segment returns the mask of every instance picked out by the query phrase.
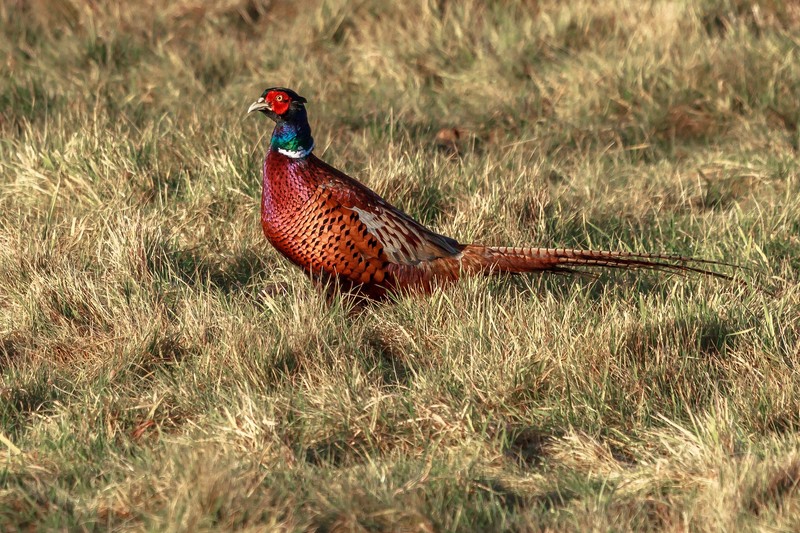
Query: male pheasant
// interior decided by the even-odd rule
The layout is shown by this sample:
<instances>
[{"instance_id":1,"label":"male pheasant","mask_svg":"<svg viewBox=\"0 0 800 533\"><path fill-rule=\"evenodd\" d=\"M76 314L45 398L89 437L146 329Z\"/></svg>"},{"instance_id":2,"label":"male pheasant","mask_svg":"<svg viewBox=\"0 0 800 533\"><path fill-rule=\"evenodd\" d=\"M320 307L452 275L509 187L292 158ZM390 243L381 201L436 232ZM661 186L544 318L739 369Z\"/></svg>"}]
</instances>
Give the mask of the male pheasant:
<instances>
[{"instance_id":1,"label":"male pheasant","mask_svg":"<svg viewBox=\"0 0 800 533\"><path fill-rule=\"evenodd\" d=\"M713 262L672 255L528 247L501 247L462 243L429 230L359 182L317 158L313 153L314 144L305 107L306 99L286 87L267 88L258 100L249 107L248 114L259 110L276 122L264 163L261 221L265 236L276 249L315 280L353 294L383 300L389 293L407 291L430 292L436 284L458 280L462 275L482 273L571 272L574 266L628 268L697 272L728 279L727 275L702 269L688 264Z\"/></svg>"}]
</instances>

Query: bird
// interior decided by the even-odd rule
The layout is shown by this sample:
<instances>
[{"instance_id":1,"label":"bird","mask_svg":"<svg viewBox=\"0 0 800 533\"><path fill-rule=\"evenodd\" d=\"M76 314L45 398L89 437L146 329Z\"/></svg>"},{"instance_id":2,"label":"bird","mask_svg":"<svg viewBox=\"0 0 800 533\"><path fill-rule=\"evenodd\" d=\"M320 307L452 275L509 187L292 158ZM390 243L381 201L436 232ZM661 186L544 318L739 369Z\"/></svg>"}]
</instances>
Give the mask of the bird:
<instances>
[{"instance_id":1,"label":"bird","mask_svg":"<svg viewBox=\"0 0 800 533\"><path fill-rule=\"evenodd\" d=\"M436 287L454 282L466 275L546 272L567 274L581 272L574 267L663 270L678 273L694 272L725 279L732 277L701 266L726 263L678 255L526 246L493 246L473 243L465 244L427 228L360 182L323 161L314 154L315 145L305 106L307 100L290 88L270 87L248 107L247 115L258 112L272 119L275 124L262 169L261 225L267 240L285 257L331 294L342 292L369 300L384 300L399 292L430 294Z\"/></svg>"}]
</instances>

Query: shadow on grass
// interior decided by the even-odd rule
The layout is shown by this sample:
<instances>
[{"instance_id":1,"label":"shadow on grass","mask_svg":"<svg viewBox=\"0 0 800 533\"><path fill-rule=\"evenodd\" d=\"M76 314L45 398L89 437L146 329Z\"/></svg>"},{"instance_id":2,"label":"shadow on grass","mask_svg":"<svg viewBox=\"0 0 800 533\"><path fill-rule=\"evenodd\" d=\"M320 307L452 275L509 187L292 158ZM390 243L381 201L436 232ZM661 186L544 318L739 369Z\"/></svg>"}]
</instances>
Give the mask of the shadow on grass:
<instances>
[{"instance_id":1,"label":"shadow on grass","mask_svg":"<svg viewBox=\"0 0 800 533\"><path fill-rule=\"evenodd\" d=\"M24 339L21 335L13 333L1 339L0 340L0 373L4 373L12 364L20 360L24 355L26 348L30 348L30 343Z\"/></svg>"},{"instance_id":2,"label":"shadow on grass","mask_svg":"<svg viewBox=\"0 0 800 533\"><path fill-rule=\"evenodd\" d=\"M71 395L74 389L74 385L56 373L51 373L49 368L43 367L27 380L22 380L22 385L2 391L2 401L0 401L0 423L12 441L23 431L23 427L32 415L47 412L58 401Z\"/></svg>"},{"instance_id":3,"label":"shadow on grass","mask_svg":"<svg viewBox=\"0 0 800 533\"><path fill-rule=\"evenodd\" d=\"M371 349L364 361L364 365L369 365L380 377L382 384L390 386L409 386L413 378L413 373L406 361L407 355L405 351L394 343L390 337L374 329L366 338L367 346Z\"/></svg>"},{"instance_id":4,"label":"shadow on grass","mask_svg":"<svg viewBox=\"0 0 800 533\"><path fill-rule=\"evenodd\" d=\"M507 428L503 444L503 453L508 457L517 461L521 466L530 467L541 465L544 461L548 445L554 441L555 436L544 431L527 426L513 427Z\"/></svg>"},{"instance_id":5,"label":"shadow on grass","mask_svg":"<svg viewBox=\"0 0 800 533\"><path fill-rule=\"evenodd\" d=\"M621 376L635 376L635 381L621 386L627 390L631 387L638 387L646 391L650 403L662 410L672 411L677 416L686 410L699 411L707 409L720 394L727 395L738 383L737 370L726 355L747 338L737 333L748 328L744 317L726 317L712 316L700 309L696 314L637 325L630 328L620 346L611 350L619 364Z\"/></svg>"},{"instance_id":6,"label":"shadow on grass","mask_svg":"<svg viewBox=\"0 0 800 533\"><path fill-rule=\"evenodd\" d=\"M145 342L142 350L133 354L126 360L125 371L145 382L149 381L157 374L162 372L169 373L171 368L179 364L186 359L199 353L197 348L193 347L182 334L175 332L164 333L154 332Z\"/></svg>"},{"instance_id":7,"label":"shadow on grass","mask_svg":"<svg viewBox=\"0 0 800 533\"><path fill-rule=\"evenodd\" d=\"M32 78L27 80L14 80L0 89L0 125L5 121L15 126L17 133L23 133L26 123L33 123L43 120L50 114L58 113L63 99L55 95L54 91L50 91L44 81L38 78Z\"/></svg>"},{"instance_id":8,"label":"shadow on grass","mask_svg":"<svg viewBox=\"0 0 800 533\"><path fill-rule=\"evenodd\" d=\"M498 501L503 508L511 512L516 511L525 507L530 504L530 498L524 497L519 493L508 487L498 479L479 478L474 481L475 486L479 488L478 492Z\"/></svg>"},{"instance_id":9,"label":"shadow on grass","mask_svg":"<svg viewBox=\"0 0 800 533\"><path fill-rule=\"evenodd\" d=\"M318 466L326 466L341 467L349 465L358 464L363 462L357 452L357 445L340 437L334 437L334 438L317 443L304 449L301 455L307 464Z\"/></svg>"},{"instance_id":10,"label":"shadow on grass","mask_svg":"<svg viewBox=\"0 0 800 533\"><path fill-rule=\"evenodd\" d=\"M33 414L45 412L57 401L70 395L74 386L56 372L46 363L37 364L33 375L10 377L17 372L15 368L18 363L28 363L29 354L36 348L34 342L19 334L11 334L0 340L0 372L17 385L6 389L0 388L0 427L13 441L22 430L25 423Z\"/></svg>"},{"instance_id":11,"label":"shadow on grass","mask_svg":"<svg viewBox=\"0 0 800 533\"><path fill-rule=\"evenodd\" d=\"M710 317L682 317L670 321L646 324L635 330L626 341L625 348L630 354L639 354L646 357L670 344L681 345L707 356L719 356L735 346L740 336L734 335L746 326L740 321L724 320L717 316Z\"/></svg>"},{"instance_id":12,"label":"shadow on grass","mask_svg":"<svg viewBox=\"0 0 800 533\"><path fill-rule=\"evenodd\" d=\"M225 293L236 292L262 278L267 268L267 263L264 258L264 254L259 254L250 248L225 259L214 258L195 249L180 248L171 243L160 241L150 244L146 249L146 262L148 270L157 278L166 282L180 281L191 286L195 286L207 283Z\"/></svg>"}]
</instances>

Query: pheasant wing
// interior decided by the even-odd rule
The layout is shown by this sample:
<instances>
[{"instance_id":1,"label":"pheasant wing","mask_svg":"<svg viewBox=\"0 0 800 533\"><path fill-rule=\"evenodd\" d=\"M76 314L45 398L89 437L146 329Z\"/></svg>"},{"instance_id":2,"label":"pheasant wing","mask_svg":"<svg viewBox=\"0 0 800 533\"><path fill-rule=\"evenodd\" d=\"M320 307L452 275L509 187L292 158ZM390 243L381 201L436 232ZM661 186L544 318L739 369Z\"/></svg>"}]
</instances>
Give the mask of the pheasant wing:
<instances>
[{"instance_id":1,"label":"pheasant wing","mask_svg":"<svg viewBox=\"0 0 800 533\"><path fill-rule=\"evenodd\" d=\"M325 165L331 179L321 186L345 210L357 214L358 221L364 225L369 235L376 239L382 248L382 252L391 263L413 266L438 259L458 257L464 247L455 240L436 233L424 227L408 215L391 205L370 189L336 169L319 160L318 164Z\"/></svg>"}]
</instances>

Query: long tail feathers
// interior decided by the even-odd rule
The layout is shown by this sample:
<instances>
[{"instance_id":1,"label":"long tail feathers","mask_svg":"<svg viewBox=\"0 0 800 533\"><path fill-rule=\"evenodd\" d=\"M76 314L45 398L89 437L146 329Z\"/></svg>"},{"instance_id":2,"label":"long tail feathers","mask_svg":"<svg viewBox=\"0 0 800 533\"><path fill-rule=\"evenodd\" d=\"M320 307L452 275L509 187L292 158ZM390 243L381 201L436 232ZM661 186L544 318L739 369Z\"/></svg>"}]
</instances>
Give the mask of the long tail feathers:
<instances>
[{"instance_id":1,"label":"long tail feathers","mask_svg":"<svg viewBox=\"0 0 800 533\"><path fill-rule=\"evenodd\" d=\"M476 245L469 245L463 251L463 263L477 270L499 272L523 273L532 272L543 272L566 273L575 272L572 267L601 267L623 269L645 269L678 273L692 272L732 281L733 276L695 265L707 265L726 266L734 268L743 268L729 263L668 254L642 254L622 252L549 248L507 247L491 247Z\"/></svg>"}]
</instances>

